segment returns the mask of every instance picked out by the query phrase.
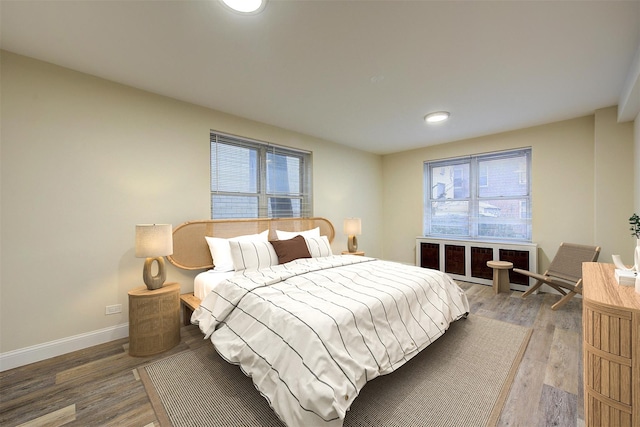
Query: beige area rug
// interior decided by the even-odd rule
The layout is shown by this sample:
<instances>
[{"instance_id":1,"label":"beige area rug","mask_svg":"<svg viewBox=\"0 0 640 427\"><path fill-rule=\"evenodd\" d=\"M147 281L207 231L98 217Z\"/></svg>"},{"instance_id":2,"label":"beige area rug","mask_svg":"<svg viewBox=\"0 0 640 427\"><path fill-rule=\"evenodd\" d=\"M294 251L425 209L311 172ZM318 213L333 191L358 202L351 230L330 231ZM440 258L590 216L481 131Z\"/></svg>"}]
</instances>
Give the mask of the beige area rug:
<instances>
[{"instance_id":1,"label":"beige area rug","mask_svg":"<svg viewBox=\"0 0 640 427\"><path fill-rule=\"evenodd\" d=\"M375 379L366 385L348 412L344 423L344 427L477 426L494 426L497 421L532 331L524 327L473 315L455 322L444 335L395 372ZM152 363L140 369L140 375L162 426L186 427L191 426L233 426L280 427L284 426L239 367L225 362L211 346L206 345L194 350L189 350Z\"/></svg>"}]
</instances>

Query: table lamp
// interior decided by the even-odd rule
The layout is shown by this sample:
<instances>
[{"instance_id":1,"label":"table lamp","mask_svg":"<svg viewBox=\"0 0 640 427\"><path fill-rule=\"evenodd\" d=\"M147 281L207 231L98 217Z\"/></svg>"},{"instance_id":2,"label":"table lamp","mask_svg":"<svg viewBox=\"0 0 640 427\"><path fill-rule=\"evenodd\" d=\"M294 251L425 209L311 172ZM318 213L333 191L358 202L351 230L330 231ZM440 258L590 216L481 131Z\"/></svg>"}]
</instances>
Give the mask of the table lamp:
<instances>
[{"instance_id":1,"label":"table lamp","mask_svg":"<svg viewBox=\"0 0 640 427\"><path fill-rule=\"evenodd\" d=\"M352 253L357 251L357 240L356 236L361 234L361 218L346 218L344 221L343 228L344 234L348 235L348 252Z\"/></svg>"},{"instance_id":2,"label":"table lamp","mask_svg":"<svg viewBox=\"0 0 640 427\"><path fill-rule=\"evenodd\" d=\"M153 290L161 288L166 279L166 274L165 265L163 257L173 253L172 229L172 224L140 224L136 226L135 256L139 258L146 258L143 271L143 280L149 290ZM155 260L158 266L158 271L156 275L152 275L152 265Z\"/></svg>"}]
</instances>

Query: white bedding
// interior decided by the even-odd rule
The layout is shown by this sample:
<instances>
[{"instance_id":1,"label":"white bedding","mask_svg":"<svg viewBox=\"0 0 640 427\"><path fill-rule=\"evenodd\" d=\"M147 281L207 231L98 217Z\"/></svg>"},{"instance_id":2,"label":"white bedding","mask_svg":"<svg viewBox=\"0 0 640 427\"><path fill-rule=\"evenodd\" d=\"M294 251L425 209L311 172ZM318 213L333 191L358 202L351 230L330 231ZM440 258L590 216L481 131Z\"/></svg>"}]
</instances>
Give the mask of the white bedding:
<instances>
[{"instance_id":1,"label":"white bedding","mask_svg":"<svg viewBox=\"0 0 640 427\"><path fill-rule=\"evenodd\" d=\"M240 365L280 418L289 426L342 426L346 412L367 381L397 369L446 331L450 323L464 316L470 310L464 293L448 276L438 271L357 256L331 256L322 258L306 258L256 271L246 271L218 284L193 314L192 320L213 343L219 354L229 362Z\"/></svg>"},{"instance_id":2,"label":"white bedding","mask_svg":"<svg viewBox=\"0 0 640 427\"><path fill-rule=\"evenodd\" d=\"M201 300L211 293L212 289L224 280L231 278L235 275L235 271L223 272L211 270L206 271L198 274L194 280L194 296Z\"/></svg>"}]
</instances>

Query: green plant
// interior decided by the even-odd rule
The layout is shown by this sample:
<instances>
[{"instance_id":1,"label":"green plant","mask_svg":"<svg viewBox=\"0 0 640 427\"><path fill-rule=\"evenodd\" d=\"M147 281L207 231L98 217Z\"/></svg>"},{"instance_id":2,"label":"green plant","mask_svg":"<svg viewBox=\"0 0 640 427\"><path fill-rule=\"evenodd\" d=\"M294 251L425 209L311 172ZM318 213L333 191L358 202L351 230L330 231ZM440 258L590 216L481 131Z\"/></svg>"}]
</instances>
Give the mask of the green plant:
<instances>
[{"instance_id":1,"label":"green plant","mask_svg":"<svg viewBox=\"0 0 640 427\"><path fill-rule=\"evenodd\" d=\"M638 239L640 239L640 217L636 214L634 213L629 219L629 224L631 225L630 230L632 231L632 235L636 237Z\"/></svg>"}]
</instances>

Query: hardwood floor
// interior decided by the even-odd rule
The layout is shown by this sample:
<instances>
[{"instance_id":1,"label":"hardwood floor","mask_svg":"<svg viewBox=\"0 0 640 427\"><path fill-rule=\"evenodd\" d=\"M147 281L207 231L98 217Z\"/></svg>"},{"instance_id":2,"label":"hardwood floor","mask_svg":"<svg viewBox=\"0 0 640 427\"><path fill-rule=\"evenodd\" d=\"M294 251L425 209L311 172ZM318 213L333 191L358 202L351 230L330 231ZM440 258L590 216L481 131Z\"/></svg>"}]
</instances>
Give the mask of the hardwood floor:
<instances>
[{"instance_id":1,"label":"hardwood floor","mask_svg":"<svg viewBox=\"0 0 640 427\"><path fill-rule=\"evenodd\" d=\"M560 295L548 294L532 295L523 300L520 292L494 295L491 287L460 283L468 296L472 313L532 328L533 333L504 407L498 425L503 426L584 426L584 414L582 374L582 299L574 298L558 311L551 310L551 305L560 299Z\"/></svg>"},{"instance_id":2,"label":"hardwood floor","mask_svg":"<svg viewBox=\"0 0 640 427\"><path fill-rule=\"evenodd\" d=\"M182 327L180 344L172 350L156 356L139 358L128 356L126 338L0 373L0 426L121 426L144 427L159 425L135 368L186 349L210 344L194 325ZM532 328L534 331L499 421L498 426L583 426L581 299L575 298L558 311L552 311L550 307L560 296L549 294L536 294L522 301L520 291L494 295L492 287L461 282L469 298L472 313Z\"/></svg>"}]
</instances>

